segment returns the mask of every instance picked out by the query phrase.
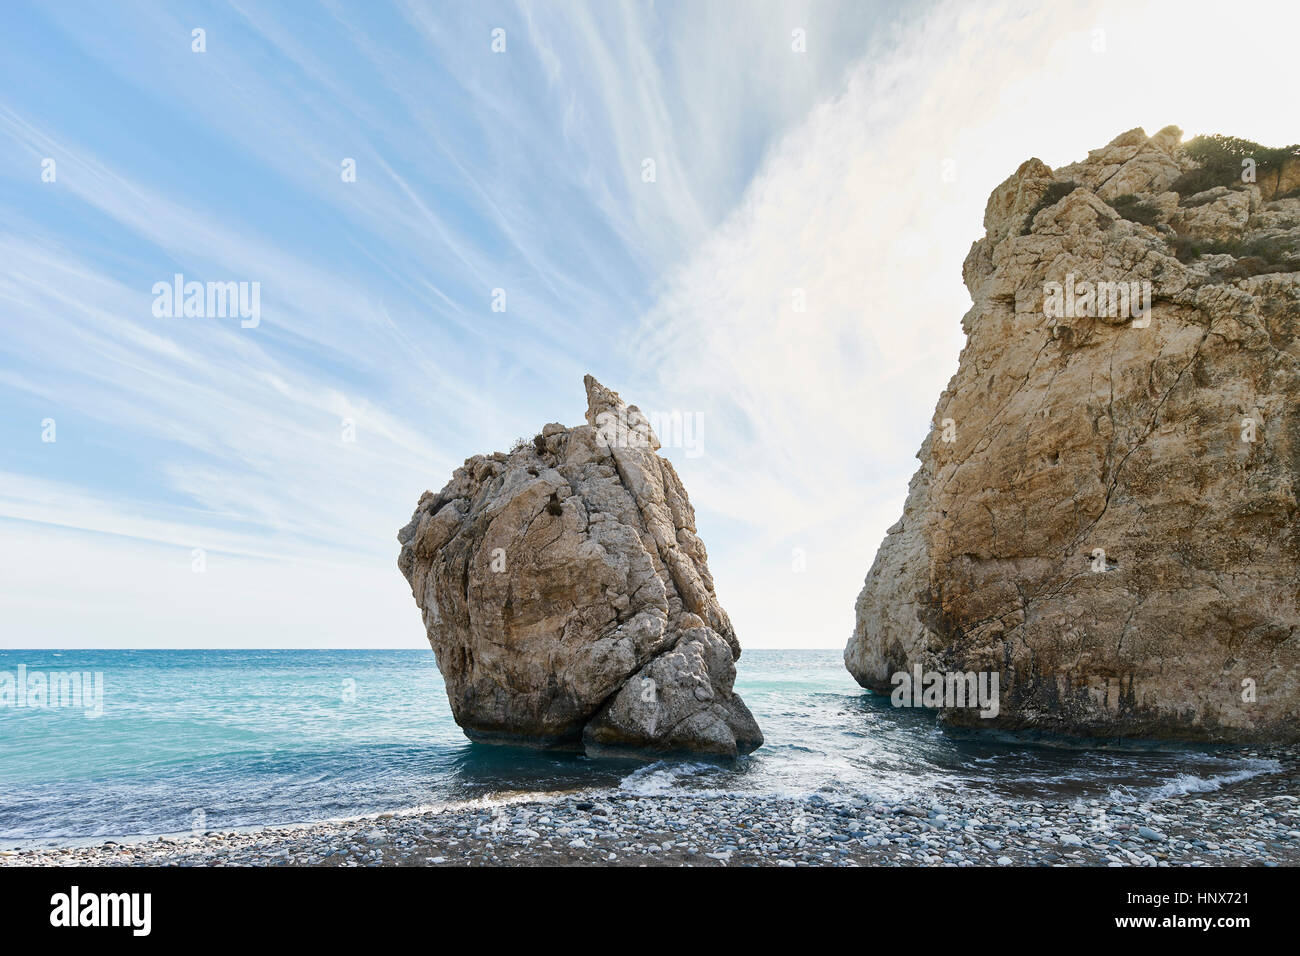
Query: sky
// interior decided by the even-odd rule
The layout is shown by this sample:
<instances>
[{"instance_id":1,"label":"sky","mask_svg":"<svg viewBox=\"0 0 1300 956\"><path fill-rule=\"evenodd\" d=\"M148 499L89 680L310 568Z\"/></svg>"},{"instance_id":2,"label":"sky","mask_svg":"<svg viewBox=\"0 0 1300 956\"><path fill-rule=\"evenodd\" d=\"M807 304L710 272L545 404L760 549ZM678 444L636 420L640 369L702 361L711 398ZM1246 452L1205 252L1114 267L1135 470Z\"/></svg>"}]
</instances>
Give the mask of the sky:
<instances>
[{"instance_id":1,"label":"sky","mask_svg":"<svg viewBox=\"0 0 1300 956\"><path fill-rule=\"evenodd\" d=\"M897 520L938 396L956 369L968 296L960 272L990 191L1030 156L1063 166L1136 126L1230 133L1276 146L1300 141L1294 49L1300 13L1293 0L1251 3L1249 16L1222 17L1219 4L1188 2L784 2L138 3L0 4L0 647L427 647L419 614L397 566L397 535L424 489L438 490L466 457L505 449L548 422L581 423L587 371L653 416L680 416L682 433L660 436L692 499L720 599L746 647L842 647L852 632L854 600L886 529ZM186 315L157 301L177 273L189 282L258 284L257 314Z\"/></svg>"}]
</instances>

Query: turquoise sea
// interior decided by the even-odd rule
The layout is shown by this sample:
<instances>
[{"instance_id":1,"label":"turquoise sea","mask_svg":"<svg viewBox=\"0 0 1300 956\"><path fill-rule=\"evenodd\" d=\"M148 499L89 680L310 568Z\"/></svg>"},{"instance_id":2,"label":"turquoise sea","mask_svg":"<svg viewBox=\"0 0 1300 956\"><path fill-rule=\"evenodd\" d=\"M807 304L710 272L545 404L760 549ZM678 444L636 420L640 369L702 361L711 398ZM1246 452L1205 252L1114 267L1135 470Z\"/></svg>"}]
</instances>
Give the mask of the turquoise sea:
<instances>
[{"instance_id":1,"label":"turquoise sea","mask_svg":"<svg viewBox=\"0 0 1300 956\"><path fill-rule=\"evenodd\" d=\"M0 650L0 682L5 675L97 672L103 675L102 714L87 717L84 707L31 708L0 705L0 844L289 823L531 793L610 789L642 793L725 791L780 795L851 794L889 801L922 799L941 790L1001 801L1107 797L1124 800L1206 790L1279 769L1274 762L1232 750L1045 745L944 731L928 712L897 709L860 689L844 669L839 651L747 650L739 662L737 686L765 732L766 746L732 766L690 761L639 762L470 744L453 721L432 653L426 650L80 650L42 651Z\"/></svg>"}]
</instances>

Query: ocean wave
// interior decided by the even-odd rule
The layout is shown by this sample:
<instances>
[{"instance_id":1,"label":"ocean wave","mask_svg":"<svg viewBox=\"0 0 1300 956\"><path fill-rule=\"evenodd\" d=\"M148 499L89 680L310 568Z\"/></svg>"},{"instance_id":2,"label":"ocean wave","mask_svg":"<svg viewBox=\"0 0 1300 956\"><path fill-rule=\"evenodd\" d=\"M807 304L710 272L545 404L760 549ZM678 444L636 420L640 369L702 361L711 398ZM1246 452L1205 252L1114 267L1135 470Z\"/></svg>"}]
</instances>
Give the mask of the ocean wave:
<instances>
[{"instance_id":1,"label":"ocean wave","mask_svg":"<svg viewBox=\"0 0 1300 956\"><path fill-rule=\"evenodd\" d=\"M1278 761L1270 759L1247 760L1247 766L1231 772L1203 776L1187 773L1181 774L1156 787L1146 788L1131 792L1124 788L1113 789L1110 793L1110 798L1119 801L1133 801L1144 802L1194 794L1218 791L1223 787L1281 770L1281 765Z\"/></svg>"},{"instance_id":2,"label":"ocean wave","mask_svg":"<svg viewBox=\"0 0 1300 956\"><path fill-rule=\"evenodd\" d=\"M696 785L699 777L718 772L718 766L699 762L682 762L658 761L632 771L618 785L619 792L636 796L660 796L689 788L693 793L710 792Z\"/></svg>"}]
</instances>

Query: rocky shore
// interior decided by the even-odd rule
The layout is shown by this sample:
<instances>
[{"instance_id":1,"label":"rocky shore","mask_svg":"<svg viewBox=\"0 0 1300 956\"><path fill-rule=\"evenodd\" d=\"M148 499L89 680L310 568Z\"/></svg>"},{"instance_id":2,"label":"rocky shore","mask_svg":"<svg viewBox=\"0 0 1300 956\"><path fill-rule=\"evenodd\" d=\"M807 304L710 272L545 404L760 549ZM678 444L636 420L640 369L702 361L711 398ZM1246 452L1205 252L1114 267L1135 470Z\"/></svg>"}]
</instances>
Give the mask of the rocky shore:
<instances>
[{"instance_id":1,"label":"rocky shore","mask_svg":"<svg viewBox=\"0 0 1300 956\"><path fill-rule=\"evenodd\" d=\"M625 793L571 794L524 798L289 827L105 842L100 845L0 851L0 865L147 866L526 866L549 865L642 866L1269 866L1300 864L1300 763L1290 756L1282 773L1231 785L1219 791L1144 802L1118 802L1106 799L1013 803L950 797L893 803L820 796L799 799L686 793L647 796Z\"/></svg>"}]
</instances>

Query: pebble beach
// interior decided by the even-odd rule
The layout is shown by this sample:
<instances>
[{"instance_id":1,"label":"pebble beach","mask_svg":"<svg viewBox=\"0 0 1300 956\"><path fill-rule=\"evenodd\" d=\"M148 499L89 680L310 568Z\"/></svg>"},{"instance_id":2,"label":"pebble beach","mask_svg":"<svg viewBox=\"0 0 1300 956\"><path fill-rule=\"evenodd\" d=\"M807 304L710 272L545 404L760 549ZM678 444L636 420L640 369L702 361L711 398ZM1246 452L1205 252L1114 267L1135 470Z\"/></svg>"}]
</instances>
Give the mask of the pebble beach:
<instances>
[{"instance_id":1,"label":"pebble beach","mask_svg":"<svg viewBox=\"0 0 1300 956\"><path fill-rule=\"evenodd\" d=\"M1272 866L1300 864L1300 783L1293 758L1283 773L1206 793L1142 802L1115 802L1104 799L1014 803L967 799L884 802L844 798L679 794L573 793L515 799L507 796L444 807L293 826L102 841L91 844L0 850L0 866L521 866L544 865L633 866Z\"/></svg>"}]
</instances>

